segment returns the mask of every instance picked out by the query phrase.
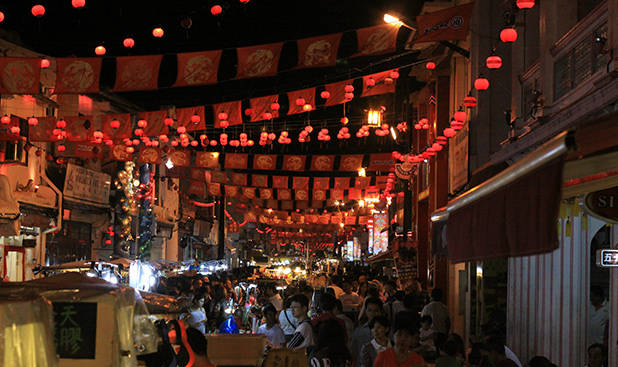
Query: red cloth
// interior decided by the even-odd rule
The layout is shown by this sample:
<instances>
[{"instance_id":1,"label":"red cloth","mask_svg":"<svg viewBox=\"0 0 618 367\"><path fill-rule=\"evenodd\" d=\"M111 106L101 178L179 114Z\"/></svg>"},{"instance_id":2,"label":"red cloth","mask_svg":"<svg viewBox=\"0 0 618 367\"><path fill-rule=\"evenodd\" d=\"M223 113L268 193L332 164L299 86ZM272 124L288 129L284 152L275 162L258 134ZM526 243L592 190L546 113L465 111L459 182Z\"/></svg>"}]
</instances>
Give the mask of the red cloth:
<instances>
[{"instance_id":1,"label":"red cloth","mask_svg":"<svg viewBox=\"0 0 618 367\"><path fill-rule=\"evenodd\" d=\"M394 352L394 349L391 347L382 352L379 353L374 363L374 367L406 367L425 366L425 362L423 358L418 354L416 352L412 352L409 358L402 362L398 362Z\"/></svg>"}]
</instances>

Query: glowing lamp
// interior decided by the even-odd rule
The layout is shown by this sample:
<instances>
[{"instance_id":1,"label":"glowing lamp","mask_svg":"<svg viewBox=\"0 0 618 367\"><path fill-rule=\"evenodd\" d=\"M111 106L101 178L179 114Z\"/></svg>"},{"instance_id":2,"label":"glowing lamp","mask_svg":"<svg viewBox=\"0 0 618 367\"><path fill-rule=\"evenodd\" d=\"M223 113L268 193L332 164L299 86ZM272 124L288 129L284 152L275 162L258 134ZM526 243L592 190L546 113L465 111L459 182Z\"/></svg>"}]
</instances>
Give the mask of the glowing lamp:
<instances>
[{"instance_id":1,"label":"glowing lamp","mask_svg":"<svg viewBox=\"0 0 618 367\"><path fill-rule=\"evenodd\" d=\"M302 106L306 104L304 103L306 103L304 98L300 97L298 97L295 102L297 106Z\"/></svg>"},{"instance_id":2,"label":"glowing lamp","mask_svg":"<svg viewBox=\"0 0 618 367\"><path fill-rule=\"evenodd\" d=\"M163 143L165 143L169 142L169 139L167 135L163 134L159 136L159 140Z\"/></svg>"},{"instance_id":3,"label":"glowing lamp","mask_svg":"<svg viewBox=\"0 0 618 367\"><path fill-rule=\"evenodd\" d=\"M371 87L375 86L375 80L372 78L368 78L366 81L366 85Z\"/></svg>"},{"instance_id":4,"label":"glowing lamp","mask_svg":"<svg viewBox=\"0 0 618 367\"><path fill-rule=\"evenodd\" d=\"M139 128L134 130L134 134L137 136L142 136L144 132L143 129Z\"/></svg>"},{"instance_id":5,"label":"glowing lamp","mask_svg":"<svg viewBox=\"0 0 618 367\"><path fill-rule=\"evenodd\" d=\"M501 31L500 36L501 41L505 43L509 43L514 42L516 41L518 36L517 31L513 28L506 28Z\"/></svg>"},{"instance_id":6,"label":"glowing lamp","mask_svg":"<svg viewBox=\"0 0 618 367\"><path fill-rule=\"evenodd\" d=\"M251 116L253 112L253 109L249 108L246 108L244 112L245 116Z\"/></svg>"},{"instance_id":7,"label":"glowing lamp","mask_svg":"<svg viewBox=\"0 0 618 367\"><path fill-rule=\"evenodd\" d=\"M245 133L241 133L239 136L239 137L241 141L243 140L247 140L247 134Z\"/></svg>"},{"instance_id":8,"label":"glowing lamp","mask_svg":"<svg viewBox=\"0 0 618 367\"><path fill-rule=\"evenodd\" d=\"M354 97L354 93L345 93L345 95L344 96L346 100L352 100Z\"/></svg>"},{"instance_id":9,"label":"glowing lamp","mask_svg":"<svg viewBox=\"0 0 618 367\"><path fill-rule=\"evenodd\" d=\"M214 147L215 146L218 144L216 140L210 140L210 143L209 144Z\"/></svg>"},{"instance_id":10,"label":"glowing lamp","mask_svg":"<svg viewBox=\"0 0 618 367\"><path fill-rule=\"evenodd\" d=\"M475 89L480 90L487 90L489 87L489 83L488 79L482 77L478 77L474 82L474 85Z\"/></svg>"},{"instance_id":11,"label":"glowing lamp","mask_svg":"<svg viewBox=\"0 0 618 367\"><path fill-rule=\"evenodd\" d=\"M95 54L99 56L105 55L106 51L105 47L100 45L95 48Z\"/></svg>"},{"instance_id":12,"label":"glowing lamp","mask_svg":"<svg viewBox=\"0 0 618 367\"><path fill-rule=\"evenodd\" d=\"M131 154L135 152L135 151L134 147L130 146L125 148L126 153L127 153Z\"/></svg>"},{"instance_id":13,"label":"glowing lamp","mask_svg":"<svg viewBox=\"0 0 618 367\"><path fill-rule=\"evenodd\" d=\"M274 111L278 111L280 108L280 107L279 103L275 102L274 102L270 105L270 109Z\"/></svg>"},{"instance_id":14,"label":"glowing lamp","mask_svg":"<svg viewBox=\"0 0 618 367\"><path fill-rule=\"evenodd\" d=\"M434 143L433 145L432 143L432 149L435 151L440 151L444 148L443 147L442 145L438 143Z\"/></svg>"},{"instance_id":15,"label":"glowing lamp","mask_svg":"<svg viewBox=\"0 0 618 367\"><path fill-rule=\"evenodd\" d=\"M134 39L130 38L125 38L123 41L123 46L126 48L130 48L134 47L135 42Z\"/></svg>"},{"instance_id":16,"label":"glowing lamp","mask_svg":"<svg viewBox=\"0 0 618 367\"><path fill-rule=\"evenodd\" d=\"M57 150L57 151L62 152L66 150L66 146L62 145L58 145Z\"/></svg>"},{"instance_id":17,"label":"glowing lamp","mask_svg":"<svg viewBox=\"0 0 618 367\"><path fill-rule=\"evenodd\" d=\"M268 137L268 133L266 132L262 132L260 135L260 139L267 139Z\"/></svg>"},{"instance_id":18,"label":"glowing lamp","mask_svg":"<svg viewBox=\"0 0 618 367\"><path fill-rule=\"evenodd\" d=\"M222 8L220 5L215 5L211 7L211 14L215 16L221 14L223 9Z\"/></svg>"},{"instance_id":19,"label":"glowing lamp","mask_svg":"<svg viewBox=\"0 0 618 367\"><path fill-rule=\"evenodd\" d=\"M197 114L193 114L191 117L191 122L195 124L198 124L201 120L200 116Z\"/></svg>"},{"instance_id":20,"label":"glowing lamp","mask_svg":"<svg viewBox=\"0 0 618 367\"><path fill-rule=\"evenodd\" d=\"M312 109L312 105L310 104L304 104L303 106L303 110L306 111L311 111Z\"/></svg>"},{"instance_id":21,"label":"glowing lamp","mask_svg":"<svg viewBox=\"0 0 618 367\"><path fill-rule=\"evenodd\" d=\"M27 121L30 126L36 126L38 123L38 119L35 117L29 117Z\"/></svg>"},{"instance_id":22,"label":"glowing lamp","mask_svg":"<svg viewBox=\"0 0 618 367\"><path fill-rule=\"evenodd\" d=\"M120 121L116 119L114 119L110 121L110 127L116 129L120 127Z\"/></svg>"},{"instance_id":23,"label":"glowing lamp","mask_svg":"<svg viewBox=\"0 0 618 367\"><path fill-rule=\"evenodd\" d=\"M528 9L532 8L535 4L535 1L533 0L517 0L516 3L517 7L520 9Z\"/></svg>"},{"instance_id":24,"label":"glowing lamp","mask_svg":"<svg viewBox=\"0 0 618 367\"><path fill-rule=\"evenodd\" d=\"M103 134L102 132L97 130L93 132L93 137L96 139L101 139L103 138Z\"/></svg>"},{"instance_id":25,"label":"glowing lamp","mask_svg":"<svg viewBox=\"0 0 618 367\"><path fill-rule=\"evenodd\" d=\"M192 141L191 141L190 145L194 147L198 146L199 142L198 144L198 141L194 140Z\"/></svg>"},{"instance_id":26,"label":"glowing lamp","mask_svg":"<svg viewBox=\"0 0 618 367\"><path fill-rule=\"evenodd\" d=\"M391 71L389 75L390 77L390 78L394 79L398 79L399 77L399 72L396 70L392 70L394 71Z\"/></svg>"},{"instance_id":27,"label":"glowing lamp","mask_svg":"<svg viewBox=\"0 0 618 367\"><path fill-rule=\"evenodd\" d=\"M349 85L345 85L344 90L347 93L351 93L355 90L354 89L353 85L347 84Z\"/></svg>"},{"instance_id":28,"label":"glowing lamp","mask_svg":"<svg viewBox=\"0 0 618 367\"><path fill-rule=\"evenodd\" d=\"M163 37L164 33L164 30L162 28L158 27L153 29L152 33L154 37L159 38Z\"/></svg>"},{"instance_id":29,"label":"glowing lamp","mask_svg":"<svg viewBox=\"0 0 618 367\"><path fill-rule=\"evenodd\" d=\"M466 120L467 116L467 115L464 111L460 110L456 112L455 111L454 117L456 121L462 122Z\"/></svg>"},{"instance_id":30,"label":"glowing lamp","mask_svg":"<svg viewBox=\"0 0 618 367\"><path fill-rule=\"evenodd\" d=\"M486 60L486 66L490 69L499 69L502 65L502 60L499 56L495 55L490 55Z\"/></svg>"},{"instance_id":31,"label":"glowing lamp","mask_svg":"<svg viewBox=\"0 0 618 367\"><path fill-rule=\"evenodd\" d=\"M170 144L175 147L179 145L179 142L176 140L172 140Z\"/></svg>"},{"instance_id":32,"label":"glowing lamp","mask_svg":"<svg viewBox=\"0 0 618 367\"><path fill-rule=\"evenodd\" d=\"M436 64L433 62L431 61L426 63L426 69L430 70L434 70L436 68Z\"/></svg>"},{"instance_id":33,"label":"glowing lamp","mask_svg":"<svg viewBox=\"0 0 618 367\"><path fill-rule=\"evenodd\" d=\"M274 133L270 133L269 135L268 133L268 139L271 140L271 141L276 139L276 135Z\"/></svg>"},{"instance_id":34,"label":"glowing lamp","mask_svg":"<svg viewBox=\"0 0 618 367\"><path fill-rule=\"evenodd\" d=\"M229 127L229 122L227 120L223 120L222 122L221 120L219 124L221 128L225 128Z\"/></svg>"},{"instance_id":35,"label":"glowing lamp","mask_svg":"<svg viewBox=\"0 0 618 367\"><path fill-rule=\"evenodd\" d=\"M4 115L0 118L0 122L3 124L9 124L11 122L11 118L7 115L6 114Z\"/></svg>"},{"instance_id":36,"label":"glowing lamp","mask_svg":"<svg viewBox=\"0 0 618 367\"><path fill-rule=\"evenodd\" d=\"M85 0L72 0L72 6L77 9L78 8L83 8L85 5Z\"/></svg>"},{"instance_id":37,"label":"glowing lamp","mask_svg":"<svg viewBox=\"0 0 618 367\"><path fill-rule=\"evenodd\" d=\"M170 117L166 117L164 120L164 122L166 126L170 126L174 124L174 120Z\"/></svg>"},{"instance_id":38,"label":"glowing lamp","mask_svg":"<svg viewBox=\"0 0 618 367\"><path fill-rule=\"evenodd\" d=\"M227 120L228 116L228 114L224 112L220 112L218 115L218 119L221 120Z\"/></svg>"},{"instance_id":39,"label":"glowing lamp","mask_svg":"<svg viewBox=\"0 0 618 367\"><path fill-rule=\"evenodd\" d=\"M393 25L400 25L401 23L401 22L398 18L393 16L389 14L385 14L383 18L384 22Z\"/></svg>"},{"instance_id":40,"label":"glowing lamp","mask_svg":"<svg viewBox=\"0 0 618 367\"><path fill-rule=\"evenodd\" d=\"M61 130L56 128L57 129L53 129L52 131L52 135L56 136L61 135Z\"/></svg>"},{"instance_id":41,"label":"glowing lamp","mask_svg":"<svg viewBox=\"0 0 618 367\"><path fill-rule=\"evenodd\" d=\"M267 119L271 119L273 118L273 114L269 112L265 112L263 115L264 118Z\"/></svg>"},{"instance_id":42,"label":"glowing lamp","mask_svg":"<svg viewBox=\"0 0 618 367\"><path fill-rule=\"evenodd\" d=\"M344 125L349 123L349 119L346 117L342 117L340 121L341 121L342 125L343 123Z\"/></svg>"},{"instance_id":43,"label":"glowing lamp","mask_svg":"<svg viewBox=\"0 0 618 367\"><path fill-rule=\"evenodd\" d=\"M50 60L45 58L42 58L40 62L40 67L43 69L48 68L50 65Z\"/></svg>"},{"instance_id":44,"label":"glowing lamp","mask_svg":"<svg viewBox=\"0 0 618 367\"><path fill-rule=\"evenodd\" d=\"M248 146L252 146L254 145L254 141L252 140L248 140L247 143Z\"/></svg>"},{"instance_id":45,"label":"glowing lamp","mask_svg":"<svg viewBox=\"0 0 618 367\"><path fill-rule=\"evenodd\" d=\"M31 9L31 13L36 17L40 17L44 15L45 13L45 8L43 5L37 4L38 5L34 5Z\"/></svg>"},{"instance_id":46,"label":"glowing lamp","mask_svg":"<svg viewBox=\"0 0 618 367\"><path fill-rule=\"evenodd\" d=\"M0 23L4 21L5 17L4 13L2 12L0 12Z\"/></svg>"},{"instance_id":47,"label":"glowing lamp","mask_svg":"<svg viewBox=\"0 0 618 367\"><path fill-rule=\"evenodd\" d=\"M308 125L303 129L309 133L311 133L313 131L313 127L310 125Z\"/></svg>"},{"instance_id":48,"label":"glowing lamp","mask_svg":"<svg viewBox=\"0 0 618 367\"><path fill-rule=\"evenodd\" d=\"M322 91L320 95L322 99L326 99L330 98L330 92L326 91Z\"/></svg>"},{"instance_id":49,"label":"glowing lamp","mask_svg":"<svg viewBox=\"0 0 618 367\"><path fill-rule=\"evenodd\" d=\"M137 146L137 145L141 144L140 143L139 139L133 139L132 142L132 144Z\"/></svg>"},{"instance_id":50,"label":"glowing lamp","mask_svg":"<svg viewBox=\"0 0 618 367\"><path fill-rule=\"evenodd\" d=\"M137 123L138 127L143 128L145 128L147 125L147 121L143 119L139 119Z\"/></svg>"},{"instance_id":51,"label":"glowing lamp","mask_svg":"<svg viewBox=\"0 0 618 367\"><path fill-rule=\"evenodd\" d=\"M468 95L468 96L464 98L463 103L465 107L470 108L476 107L477 103L477 99L474 97L470 95Z\"/></svg>"},{"instance_id":52,"label":"glowing lamp","mask_svg":"<svg viewBox=\"0 0 618 367\"><path fill-rule=\"evenodd\" d=\"M238 147L240 144L239 140L231 140L230 143L230 145L234 147Z\"/></svg>"}]
</instances>

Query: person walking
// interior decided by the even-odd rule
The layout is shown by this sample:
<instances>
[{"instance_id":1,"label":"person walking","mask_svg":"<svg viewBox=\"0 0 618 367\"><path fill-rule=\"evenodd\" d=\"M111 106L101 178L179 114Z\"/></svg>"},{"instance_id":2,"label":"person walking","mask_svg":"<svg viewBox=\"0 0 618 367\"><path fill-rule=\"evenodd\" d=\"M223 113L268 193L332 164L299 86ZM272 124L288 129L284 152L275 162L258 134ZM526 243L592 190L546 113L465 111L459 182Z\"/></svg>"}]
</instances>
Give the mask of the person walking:
<instances>
[{"instance_id":1,"label":"person walking","mask_svg":"<svg viewBox=\"0 0 618 367\"><path fill-rule=\"evenodd\" d=\"M417 353L412 350L418 343L419 333L418 328L413 325L404 324L400 324L396 326L394 334L394 346L383 351L378 354L373 367L411 367L424 366L426 361Z\"/></svg>"},{"instance_id":2,"label":"person walking","mask_svg":"<svg viewBox=\"0 0 618 367\"><path fill-rule=\"evenodd\" d=\"M309 359L309 367L349 367L352 363L351 355L344 341L344 330L338 322L334 319L328 319L319 323L316 344L311 353Z\"/></svg>"},{"instance_id":3,"label":"person walking","mask_svg":"<svg viewBox=\"0 0 618 367\"><path fill-rule=\"evenodd\" d=\"M443 333L448 335L450 328L450 320L447 307L442 302L443 293L441 289L436 288L431 291L431 302L424 307L421 313L421 316L430 316L432 319L432 329L438 332Z\"/></svg>"},{"instance_id":4,"label":"person walking","mask_svg":"<svg viewBox=\"0 0 618 367\"><path fill-rule=\"evenodd\" d=\"M292 338L287 346L290 349L297 350L303 348L310 348L315 344L312 326L307 314L308 311L309 301L304 294L297 294L291 298L291 307L293 316L297 319L298 325Z\"/></svg>"},{"instance_id":5,"label":"person walking","mask_svg":"<svg viewBox=\"0 0 618 367\"><path fill-rule=\"evenodd\" d=\"M274 306L269 303L263 307L262 311L267 322L263 324L258 328L257 334L265 335L267 340L268 346L275 348L279 348L285 345L285 338L284 333L280 326L278 325L277 312Z\"/></svg>"},{"instance_id":6,"label":"person walking","mask_svg":"<svg viewBox=\"0 0 618 367\"><path fill-rule=\"evenodd\" d=\"M388 337L390 329L390 325L388 319L384 316L377 316L369 322L373 338L370 342L365 344L361 349L360 355L361 355L358 365L360 367L373 367L376 358L379 353L392 346Z\"/></svg>"}]
</instances>

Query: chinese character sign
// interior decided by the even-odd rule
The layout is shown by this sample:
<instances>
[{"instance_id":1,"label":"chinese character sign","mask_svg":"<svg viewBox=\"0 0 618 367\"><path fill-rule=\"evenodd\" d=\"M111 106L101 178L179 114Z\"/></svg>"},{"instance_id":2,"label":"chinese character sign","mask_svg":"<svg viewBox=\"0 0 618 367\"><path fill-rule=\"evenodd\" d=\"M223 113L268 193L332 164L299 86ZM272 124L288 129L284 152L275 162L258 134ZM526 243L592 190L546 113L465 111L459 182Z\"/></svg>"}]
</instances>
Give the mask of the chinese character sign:
<instances>
[{"instance_id":1,"label":"chinese character sign","mask_svg":"<svg viewBox=\"0 0 618 367\"><path fill-rule=\"evenodd\" d=\"M53 308L55 328L55 333L54 337L56 346L56 351L60 358L81 359L95 359L96 332L97 314L97 303L67 302L53 302Z\"/></svg>"}]
</instances>

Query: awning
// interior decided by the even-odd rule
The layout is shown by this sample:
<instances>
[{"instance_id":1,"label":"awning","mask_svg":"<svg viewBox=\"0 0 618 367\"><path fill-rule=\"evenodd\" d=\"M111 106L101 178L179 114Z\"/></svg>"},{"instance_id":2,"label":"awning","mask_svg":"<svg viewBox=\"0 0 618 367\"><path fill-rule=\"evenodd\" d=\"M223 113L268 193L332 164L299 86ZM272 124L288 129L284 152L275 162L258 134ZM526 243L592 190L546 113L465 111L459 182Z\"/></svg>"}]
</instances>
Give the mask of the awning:
<instances>
[{"instance_id":1,"label":"awning","mask_svg":"<svg viewBox=\"0 0 618 367\"><path fill-rule=\"evenodd\" d=\"M449 259L454 262L469 261L500 257L524 256L552 251L558 247L556 223L558 217L561 198L562 178L565 157L573 137L565 132L546 143L514 164L483 183L471 189L449 202L447 206L436 211L431 218L434 223L432 229L437 232L433 234L434 246L446 247Z\"/></svg>"},{"instance_id":2,"label":"awning","mask_svg":"<svg viewBox=\"0 0 618 367\"><path fill-rule=\"evenodd\" d=\"M393 253L390 249L389 251L383 252L373 256L369 257L367 260L368 263L374 263L380 261L388 260L392 260L393 258Z\"/></svg>"}]
</instances>

